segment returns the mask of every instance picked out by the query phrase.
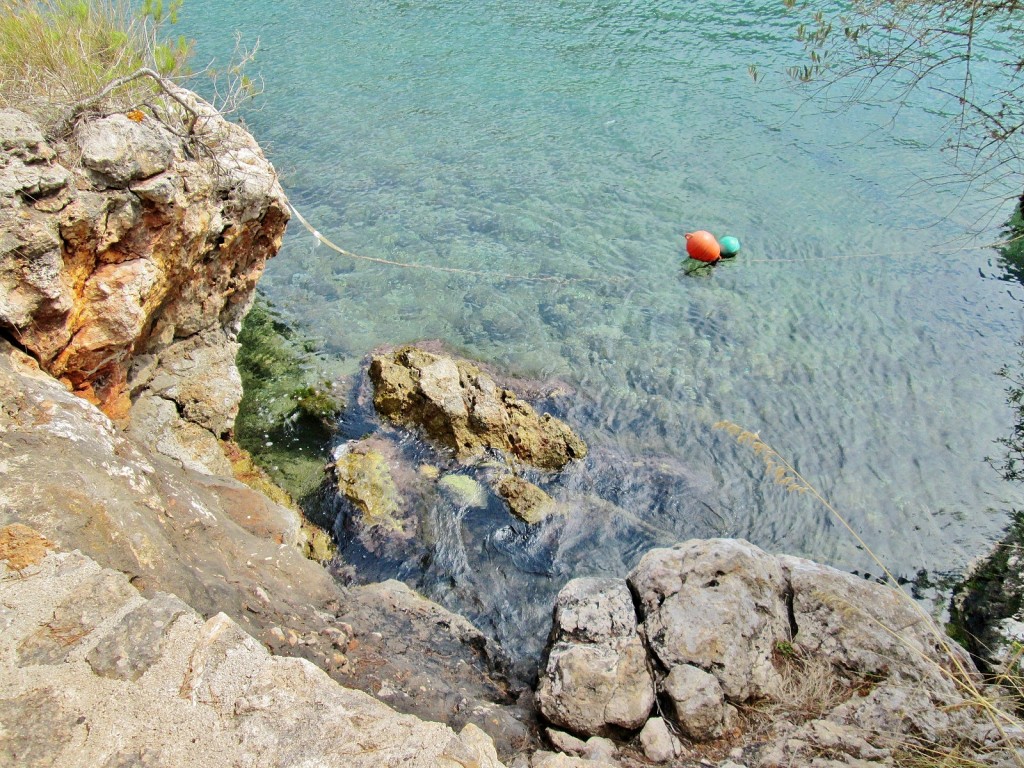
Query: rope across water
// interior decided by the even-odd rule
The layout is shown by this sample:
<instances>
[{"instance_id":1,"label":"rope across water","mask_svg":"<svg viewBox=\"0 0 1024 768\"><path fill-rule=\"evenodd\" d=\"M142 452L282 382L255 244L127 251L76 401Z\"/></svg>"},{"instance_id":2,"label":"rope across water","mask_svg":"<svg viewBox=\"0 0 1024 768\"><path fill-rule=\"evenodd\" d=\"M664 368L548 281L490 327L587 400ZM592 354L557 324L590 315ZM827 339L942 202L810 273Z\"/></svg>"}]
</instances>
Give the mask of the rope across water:
<instances>
[{"instance_id":1,"label":"rope across water","mask_svg":"<svg viewBox=\"0 0 1024 768\"><path fill-rule=\"evenodd\" d=\"M591 278L554 275L528 275L403 262L384 258L359 255L337 245L312 226L309 222L290 202L289 207L294 216L317 241L330 249L347 258L396 267L517 281L564 283L584 282L599 283L620 282L627 278ZM876 253L841 254L792 258L758 258L741 260L745 264L775 264L877 258L893 258L893 253ZM936 255L950 255L955 253L1002 248L1024 240L1024 234L1007 239L974 246L962 246L931 252Z\"/></svg>"}]
</instances>

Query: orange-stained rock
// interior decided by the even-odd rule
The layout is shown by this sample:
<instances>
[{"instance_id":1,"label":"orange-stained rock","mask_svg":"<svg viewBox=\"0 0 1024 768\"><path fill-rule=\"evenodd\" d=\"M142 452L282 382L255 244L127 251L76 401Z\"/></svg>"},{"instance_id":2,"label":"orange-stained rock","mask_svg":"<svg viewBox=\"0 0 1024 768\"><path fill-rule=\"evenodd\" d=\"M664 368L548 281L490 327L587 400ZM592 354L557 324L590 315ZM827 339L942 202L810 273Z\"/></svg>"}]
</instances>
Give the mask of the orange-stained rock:
<instances>
[{"instance_id":1,"label":"orange-stained rock","mask_svg":"<svg viewBox=\"0 0 1024 768\"><path fill-rule=\"evenodd\" d=\"M159 370L163 356L178 357L173 348L197 335L225 346L226 354L233 358L235 336L267 259L277 252L290 213L274 170L247 131L220 118L210 106L185 90L178 93L205 116L197 125L197 138L209 152L187 152L180 139L154 119L140 124L118 114L77 126L67 162L46 142L38 126L17 110L0 110L0 332L84 398L100 406L112 418L125 419L142 387L129 385L135 360L145 355L151 370ZM240 388L207 387L204 381L224 371L183 370L178 364L174 380L161 379L163 398L167 391L189 393L189 412L217 415L196 423L218 434L231 429ZM197 401L194 394L214 390L209 406Z\"/></svg>"}]
</instances>

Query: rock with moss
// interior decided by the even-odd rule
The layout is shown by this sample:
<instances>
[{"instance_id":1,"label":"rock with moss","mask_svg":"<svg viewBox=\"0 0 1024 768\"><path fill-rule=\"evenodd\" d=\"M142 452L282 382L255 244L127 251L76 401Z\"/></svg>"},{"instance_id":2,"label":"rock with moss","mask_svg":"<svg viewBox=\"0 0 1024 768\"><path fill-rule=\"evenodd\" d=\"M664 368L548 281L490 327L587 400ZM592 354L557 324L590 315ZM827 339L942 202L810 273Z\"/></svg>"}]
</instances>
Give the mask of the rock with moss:
<instances>
[{"instance_id":1,"label":"rock with moss","mask_svg":"<svg viewBox=\"0 0 1024 768\"><path fill-rule=\"evenodd\" d=\"M537 524L552 514L560 512L561 508L547 493L537 486L518 476L508 474L499 478L496 482L495 487L499 495L507 502L510 511L515 517L528 524Z\"/></svg>"},{"instance_id":2,"label":"rock with moss","mask_svg":"<svg viewBox=\"0 0 1024 768\"><path fill-rule=\"evenodd\" d=\"M492 377L468 361L454 359L411 346L373 356L368 373L374 387L373 401L378 413L396 425L421 429L428 438L452 450L460 460L473 460L489 450L499 450L526 464L543 469L561 469L572 460L586 457L587 445L563 422L547 414L540 414L509 390L499 387Z\"/></svg>"},{"instance_id":3,"label":"rock with moss","mask_svg":"<svg viewBox=\"0 0 1024 768\"><path fill-rule=\"evenodd\" d=\"M336 449L331 467L339 495L348 501L356 514L347 517L345 524L355 533L366 548L376 552L391 551L407 542L415 536L417 526L414 516L406 512L407 507L393 476L389 460L393 453L384 441L371 438L343 444Z\"/></svg>"},{"instance_id":4,"label":"rock with moss","mask_svg":"<svg viewBox=\"0 0 1024 768\"><path fill-rule=\"evenodd\" d=\"M1017 512L1014 516L1003 538L988 556L975 563L961 582L954 588L950 606L949 632L968 649L983 668L993 672L1005 670L1008 664L1015 664L1020 675L1019 650L1024 642L1024 555L1024 514Z\"/></svg>"}]
</instances>

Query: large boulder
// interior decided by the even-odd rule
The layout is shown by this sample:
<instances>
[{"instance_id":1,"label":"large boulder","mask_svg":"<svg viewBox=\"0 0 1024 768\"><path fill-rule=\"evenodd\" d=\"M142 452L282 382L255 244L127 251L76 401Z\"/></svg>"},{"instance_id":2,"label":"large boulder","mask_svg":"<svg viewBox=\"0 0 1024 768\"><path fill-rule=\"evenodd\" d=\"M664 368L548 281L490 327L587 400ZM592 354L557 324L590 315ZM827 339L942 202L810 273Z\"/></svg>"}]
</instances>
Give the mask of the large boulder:
<instances>
[{"instance_id":1,"label":"large boulder","mask_svg":"<svg viewBox=\"0 0 1024 768\"><path fill-rule=\"evenodd\" d=\"M236 335L266 261L278 250L290 212L275 172L251 136L191 93L178 92L202 117L191 140L207 149L199 153L150 115L135 121L122 114L82 121L74 132L73 144L59 157L27 115L13 110L0 111L0 332L32 356L46 370L115 419L127 419L133 404L148 394L170 401L183 418L219 438L231 430L241 391L233 364ZM187 453L188 438L173 448L170 453ZM192 464L209 464L200 455Z\"/></svg>"},{"instance_id":2,"label":"large boulder","mask_svg":"<svg viewBox=\"0 0 1024 768\"><path fill-rule=\"evenodd\" d=\"M580 734L605 734L616 728L635 729L643 725L655 702L654 682L648 667L646 652L637 627L636 616L628 586L620 579L580 578L570 581L559 593L555 605L553 640L537 691L537 701L542 714L553 723Z\"/></svg>"},{"instance_id":3,"label":"large boulder","mask_svg":"<svg viewBox=\"0 0 1024 768\"><path fill-rule=\"evenodd\" d=\"M585 443L563 422L546 414L541 415L509 390L499 387L491 376L469 362L435 354L416 347L405 347L395 351L373 356L368 373L374 386L374 404L380 414L394 424L422 429L427 437L454 451L458 458L466 460L479 456L487 449L500 450L522 462L543 469L560 469L573 459L582 458L588 453Z\"/></svg>"},{"instance_id":4,"label":"large boulder","mask_svg":"<svg viewBox=\"0 0 1024 768\"><path fill-rule=\"evenodd\" d=\"M777 643L791 639L785 598L787 586L778 560L743 540L689 540L670 549L653 549L645 555L629 577L630 585L639 598L640 612L651 650L663 667L670 670L679 665L690 665L716 676L726 696L735 701L776 693L780 680L771 658Z\"/></svg>"},{"instance_id":5,"label":"large boulder","mask_svg":"<svg viewBox=\"0 0 1024 768\"><path fill-rule=\"evenodd\" d=\"M732 743L743 747L744 762L764 768L794 765L891 765L896 750L940 754L942 749L960 750L968 740L993 753L987 765L1007 759L1006 733L1018 749L1024 729L1007 720L1001 734L987 720L980 678L969 656L951 641L909 594L804 559L770 555L742 540L693 540L647 552L627 579L649 657L633 683L646 688L654 669L664 717L670 717L677 732L694 742ZM584 736L608 730L605 720L609 670L619 670L617 657L586 651L615 626L630 626L631 617L609 612L615 591L586 580L570 583L556 613L549 663L537 689L542 713L550 720ZM663 743L664 727L651 719L640 741L652 760L667 759L672 751ZM738 710L776 718L769 732L758 730Z\"/></svg>"}]
</instances>

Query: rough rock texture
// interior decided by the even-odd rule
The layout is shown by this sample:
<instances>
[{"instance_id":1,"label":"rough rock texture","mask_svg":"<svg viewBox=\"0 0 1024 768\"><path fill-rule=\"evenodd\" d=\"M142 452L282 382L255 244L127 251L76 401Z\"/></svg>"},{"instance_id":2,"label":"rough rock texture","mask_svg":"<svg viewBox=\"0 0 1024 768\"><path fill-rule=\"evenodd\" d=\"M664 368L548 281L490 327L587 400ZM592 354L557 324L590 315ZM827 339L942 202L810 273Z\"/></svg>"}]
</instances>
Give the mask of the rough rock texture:
<instances>
[{"instance_id":1,"label":"rough rock texture","mask_svg":"<svg viewBox=\"0 0 1024 768\"><path fill-rule=\"evenodd\" d=\"M440 356L415 347L406 347L396 351L373 356L368 373L374 386L374 404L381 416L398 425L421 428L429 438L453 450L459 459L471 459L490 449L500 450L527 464L544 469L560 469L572 460L587 455L586 445L567 425L547 414L539 415L510 391L499 387L491 377L469 362Z\"/></svg>"},{"instance_id":2,"label":"rough rock texture","mask_svg":"<svg viewBox=\"0 0 1024 768\"><path fill-rule=\"evenodd\" d=\"M654 683L648 670L645 647L637 629L636 616L628 587L624 581L616 579L580 578L569 582L560 592L556 601L553 640L537 691L538 706L546 718L557 725L581 734L605 734L612 726L629 729L638 728L645 722L655 700Z\"/></svg>"},{"instance_id":3,"label":"rough rock texture","mask_svg":"<svg viewBox=\"0 0 1024 768\"><path fill-rule=\"evenodd\" d=\"M689 541L647 553L628 578L649 656L636 682L649 686L648 665L655 670L664 711L689 740L736 744L748 766L788 766L891 765L895 749L961 745L966 737L978 744L994 744L991 730L958 681L981 682L970 659L906 594L800 558L769 555L742 540ZM541 711L550 721L583 735L601 733L607 725L588 713L603 712L603 687L613 663L598 654L576 656L567 676L563 659L575 634L583 649L610 623L627 626L632 618L609 611L609 596L591 580L570 581L558 599L548 665L536 692ZM744 743L746 724L735 707L752 705L785 713L768 734ZM667 759L668 752L650 719L640 740L651 760ZM972 756L994 766L1008 759L1006 751ZM639 728L644 722L633 721L628 727Z\"/></svg>"},{"instance_id":4,"label":"rough rock texture","mask_svg":"<svg viewBox=\"0 0 1024 768\"><path fill-rule=\"evenodd\" d=\"M508 504L510 512L519 519L528 524L534 524L539 522L558 511L559 507L549 495L537 486L522 478L514 475L504 475L495 482L495 488L498 493Z\"/></svg>"},{"instance_id":5,"label":"rough rock texture","mask_svg":"<svg viewBox=\"0 0 1024 768\"><path fill-rule=\"evenodd\" d=\"M721 735L727 726L731 707L726 702L725 695L716 677L700 668L687 664L675 665L662 682L661 688L669 700L676 721L684 733L696 741L708 741Z\"/></svg>"},{"instance_id":6,"label":"rough rock texture","mask_svg":"<svg viewBox=\"0 0 1024 768\"><path fill-rule=\"evenodd\" d=\"M791 639L785 600L786 584L777 559L740 540L717 540L714 547L696 539L667 550L661 549L649 551L630 575L629 582L639 599L641 615L652 652L665 669L685 663L713 673L727 696L735 702L773 693L778 690L778 675L771 661L776 643Z\"/></svg>"},{"instance_id":7,"label":"rough rock texture","mask_svg":"<svg viewBox=\"0 0 1024 768\"><path fill-rule=\"evenodd\" d=\"M503 750L522 737L523 726L498 706L510 698L492 678L489 658L472 640L463 641L450 615L419 624L402 609L379 601L379 596L365 591L344 592L322 567L302 557L297 545L298 523L295 514L232 479L199 473L153 451L116 427L106 415L38 369L33 359L0 341L0 521L0 525L22 522L65 549L78 549L131 576L133 583L149 597L159 591L173 593L206 617L223 612L275 651L308 659L349 684L377 693L382 680L401 694L392 703L413 712L421 704L433 716L453 719L460 712L495 708L508 736L502 743ZM392 626L408 635L420 635L419 641L391 651L382 665L375 632L386 638ZM336 647L330 630L347 615L354 630L343 651ZM434 692L432 699L419 692L421 687ZM481 717L482 727L492 728L489 720Z\"/></svg>"},{"instance_id":8,"label":"rough rock texture","mask_svg":"<svg viewBox=\"0 0 1024 768\"><path fill-rule=\"evenodd\" d=\"M139 412L133 428L141 435L160 435L159 451L215 474L225 470L216 440L230 431L242 392L235 364L235 337L265 263L278 249L290 213L274 170L247 131L216 116L211 107L184 90L179 93L203 115L190 146L150 116L138 123L120 114L78 124L71 146L59 147L62 157L80 156L81 165L64 164L27 117L11 109L0 113L0 331L48 371L117 420L128 417L134 403Z\"/></svg>"},{"instance_id":9,"label":"rough rock texture","mask_svg":"<svg viewBox=\"0 0 1024 768\"><path fill-rule=\"evenodd\" d=\"M269 768L275 766L383 766L465 768L502 768L490 739L472 724L458 735L447 726L399 714L371 696L341 687L306 660L273 656L222 612L206 620L172 595L159 593L147 601L125 577L76 552L52 553L20 573L0 568L0 764L16 766L172 766ZM60 657L32 654L39 647L60 648Z\"/></svg>"}]
</instances>

